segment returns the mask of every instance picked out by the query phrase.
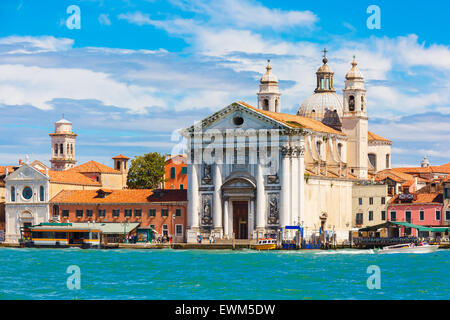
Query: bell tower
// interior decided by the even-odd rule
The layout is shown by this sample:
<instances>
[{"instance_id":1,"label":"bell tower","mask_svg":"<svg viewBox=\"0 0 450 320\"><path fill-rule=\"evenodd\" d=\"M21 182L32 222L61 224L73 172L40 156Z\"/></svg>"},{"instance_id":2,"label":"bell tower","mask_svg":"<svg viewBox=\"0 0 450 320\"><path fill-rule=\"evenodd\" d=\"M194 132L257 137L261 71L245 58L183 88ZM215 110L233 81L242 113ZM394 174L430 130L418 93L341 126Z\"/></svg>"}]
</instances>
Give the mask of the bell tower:
<instances>
[{"instance_id":1,"label":"bell tower","mask_svg":"<svg viewBox=\"0 0 450 320\"><path fill-rule=\"evenodd\" d=\"M76 162L75 157L75 141L77 134L72 132L72 123L64 118L64 115L62 119L55 123L55 132L48 135L51 137L51 151L52 157L50 161L51 163L51 169L57 171L63 171L74 167Z\"/></svg>"},{"instance_id":2,"label":"bell tower","mask_svg":"<svg viewBox=\"0 0 450 320\"><path fill-rule=\"evenodd\" d=\"M272 68L270 64L270 60L269 59L266 68L266 72L260 80L260 89L257 94L258 100L258 109L275 112L280 112L281 108L281 102L280 97L281 95L279 90L278 81L277 77L271 73Z\"/></svg>"},{"instance_id":3,"label":"bell tower","mask_svg":"<svg viewBox=\"0 0 450 320\"><path fill-rule=\"evenodd\" d=\"M366 103L364 81L363 77L357 66L355 55L352 62L352 68L346 75L345 87L343 90L344 111L342 119L342 131L348 136L347 151L348 166L352 174L356 175L360 179L367 179L368 175L368 121Z\"/></svg>"}]
</instances>

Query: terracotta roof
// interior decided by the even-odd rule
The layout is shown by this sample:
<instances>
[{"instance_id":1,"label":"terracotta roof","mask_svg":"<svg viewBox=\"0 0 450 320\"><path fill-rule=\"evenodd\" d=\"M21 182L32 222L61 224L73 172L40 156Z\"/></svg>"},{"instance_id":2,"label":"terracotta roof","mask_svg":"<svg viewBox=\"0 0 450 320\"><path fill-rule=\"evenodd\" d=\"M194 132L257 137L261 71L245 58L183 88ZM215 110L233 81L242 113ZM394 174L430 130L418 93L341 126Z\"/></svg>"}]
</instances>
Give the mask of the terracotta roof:
<instances>
[{"instance_id":1,"label":"terracotta roof","mask_svg":"<svg viewBox=\"0 0 450 320\"><path fill-rule=\"evenodd\" d=\"M8 169L8 173L11 173L15 171L18 167L19 166L0 166L0 175L1 175L5 174L6 168Z\"/></svg>"},{"instance_id":2,"label":"terracotta roof","mask_svg":"<svg viewBox=\"0 0 450 320\"><path fill-rule=\"evenodd\" d=\"M65 171L60 171L48 170L48 174L50 178L50 182L58 183L71 184L79 185L98 186L102 186L99 182L87 177L80 173L67 170ZM45 174L46 171L40 170L39 171Z\"/></svg>"},{"instance_id":3,"label":"terracotta roof","mask_svg":"<svg viewBox=\"0 0 450 320\"><path fill-rule=\"evenodd\" d=\"M113 159L123 159L127 160L131 158L125 156L121 154L119 155L112 158Z\"/></svg>"},{"instance_id":4,"label":"terracotta roof","mask_svg":"<svg viewBox=\"0 0 450 320\"><path fill-rule=\"evenodd\" d=\"M403 172L395 169L397 169L398 168L394 168L392 169L386 169L376 173L375 178L376 181L381 181L387 179L385 178L389 178L397 182L402 183L409 181L414 181L415 177L412 175Z\"/></svg>"},{"instance_id":5,"label":"terracotta roof","mask_svg":"<svg viewBox=\"0 0 450 320\"><path fill-rule=\"evenodd\" d=\"M391 200L390 203L393 204L405 204L409 203L416 204L439 203L443 203L443 195L444 194L435 192L436 193L422 193L414 194L414 199L410 202L400 202L399 197L399 195L395 195Z\"/></svg>"},{"instance_id":6,"label":"terracotta roof","mask_svg":"<svg viewBox=\"0 0 450 320\"><path fill-rule=\"evenodd\" d=\"M435 173L443 173L450 174L450 166L442 165L440 166L430 166L432 172Z\"/></svg>"},{"instance_id":7,"label":"terracotta roof","mask_svg":"<svg viewBox=\"0 0 450 320\"><path fill-rule=\"evenodd\" d=\"M139 203L162 202L187 201L187 190L162 190L158 192L148 189L125 189L121 190L111 190L110 194L104 197L99 197L99 190L64 190L60 192L50 200L53 203L105 203L103 204L112 203ZM161 196L157 196L159 192Z\"/></svg>"},{"instance_id":8,"label":"terracotta roof","mask_svg":"<svg viewBox=\"0 0 450 320\"><path fill-rule=\"evenodd\" d=\"M73 168L66 170L68 171L84 173L113 173L120 174L120 171L114 169L110 167L95 161L91 160L91 161L85 163L77 166Z\"/></svg>"},{"instance_id":9,"label":"terracotta roof","mask_svg":"<svg viewBox=\"0 0 450 320\"><path fill-rule=\"evenodd\" d=\"M344 136L346 135L344 133L331 128L325 125L322 122L309 118L290 114L274 112L258 109L244 102L240 101L238 103L246 107L265 115L290 127L295 128L304 128L319 132L334 134Z\"/></svg>"},{"instance_id":10,"label":"terracotta roof","mask_svg":"<svg viewBox=\"0 0 450 320\"><path fill-rule=\"evenodd\" d=\"M392 143L392 141L382 137L372 132L368 131L368 141L383 141Z\"/></svg>"},{"instance_id":11,"label":"terracotta roof","mask_svg":"<svg viewBox=\"0 0 450 320\"><path fill-rule=\"evenodd\" d=\"M395 170L407 173L443 173L450 174L450 166L444 165L440 165L442 166L419 167L404 167L394 168L394 170Z\"/></svg>"}]
</instances>

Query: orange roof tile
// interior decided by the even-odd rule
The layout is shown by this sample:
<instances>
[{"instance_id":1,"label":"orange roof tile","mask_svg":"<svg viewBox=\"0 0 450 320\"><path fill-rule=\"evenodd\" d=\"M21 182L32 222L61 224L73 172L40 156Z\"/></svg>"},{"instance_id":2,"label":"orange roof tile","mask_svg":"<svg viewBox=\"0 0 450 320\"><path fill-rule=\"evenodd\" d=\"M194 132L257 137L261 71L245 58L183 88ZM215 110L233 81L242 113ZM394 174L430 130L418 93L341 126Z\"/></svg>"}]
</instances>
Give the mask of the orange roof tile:
<instances>
[{"instance_id":1,"label":"orange roof tile","mask_svg":"<svg viewBox=\"0 0 450 320\"><path fill-rule=\"evenodd\" d=\"M187 201L187 190L160 190L161 195L159 196L150 189L124 189L122 190L111 190L110 194L103 197L99 197L99 190L64 190L60 192L50 200L54 203L101 203L105 204L110 203L139 203L162 202Z\"/></svg>"},{"instance_id":2,"label":"orange roof tile","mask_svg":"<svg viewBox=\"0 0 450 320\"><path fill-rule=\"evenodd\" d=\"M121 154L119 155L112 158L113 159L123 159L127 160L131 158L125 156Z\"/></svg>"},{"instance_id":3,"label":"orange roof tile","mask_svg":"<svg viewBox=\"0 0 450 320\"><path fill-rule=\"evenodd\" d=\"M113 173L120 174L120 171L114 169L110 167L95 161L92 160L90 161L82 164L68 170L67 171L77 172L84 173Z\"/></svg>"},{"instance_id":4,"label":"orange roof tile","mask_svg":"<svg viewBox=\"0 0 450 320\"><path fill-rule=\"evenodd\" d=\"M48 174L50 178L50 182L57 183L70 184L79 185L98 186L102 186L99 182L87 177L80 173L74 172L68 171L70 170L64 171L60 171L48 170ZM45 174L45 171L39 170L41 172Z\"/></svg>"},{"instance_id":5,"label":"orange roof tile","mask_svg":"<svg viewBox=\"0 0 450 320\"><path fill-rule=\"evenodd\" d=\"M414 194L414 199L410 202L403 202L406 203L418 204L437 203L443 203L443 195L444 194L435 192L436 193L422 193ZM400 202L399 195L395 195L391 200L390 203L393 204L402 204L402 202Z\"/></svg>"},{"instance_id":6,"label":"orange roof tile","mask_svg":"<svg viewBox=\"0 0 450 320\"><path fill-rule=\"evenodd\" d=\"M304 128L319 132L334 134L344 136L346 135L344 133L331 128L325 125L322 122L309 118L290 114L274 112L258 109L244 102L240 101L238 103L246 107L263 114L290 127L295 128Z\"/></svg>"},{"instance_id":7,"label":"orange roof tile","mask_svg":"<svg viewBox=\"0 0 450 320\"><path fill-rule=\"evenodd\" d=\"M382 137L372 132L368 131L368 141L383 141L392 143L392 141Z\"/></svg>"}]
</instances>

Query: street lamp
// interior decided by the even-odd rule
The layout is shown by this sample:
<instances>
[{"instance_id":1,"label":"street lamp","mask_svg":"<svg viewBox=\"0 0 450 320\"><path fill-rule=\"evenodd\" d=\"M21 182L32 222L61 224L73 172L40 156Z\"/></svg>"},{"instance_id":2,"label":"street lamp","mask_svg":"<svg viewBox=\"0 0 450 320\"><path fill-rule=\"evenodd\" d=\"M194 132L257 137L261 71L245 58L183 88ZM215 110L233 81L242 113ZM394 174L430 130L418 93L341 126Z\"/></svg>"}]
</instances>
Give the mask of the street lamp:
<instances>
[{"instance_id":1,"label":"street lamp","mask_svg":"<svg viewBox=\"0 0 450 320\"><path fill-rule=\"evenodd\" d=\"M175 214L172 214L172 242L174 241L175 233L174 226L175 218Z\"/></svg>"},{"instance_id":2,"label":"street lamp","mask_svg":"<svg viewBox=\"0 0 450 320\"><path fill-rule=\"evenodd\" d=\"M127 220L126 220L120 224L124 226L124 243L127 243L126 230L126 226L129 224Z\"/></svg>"}]
</instances>

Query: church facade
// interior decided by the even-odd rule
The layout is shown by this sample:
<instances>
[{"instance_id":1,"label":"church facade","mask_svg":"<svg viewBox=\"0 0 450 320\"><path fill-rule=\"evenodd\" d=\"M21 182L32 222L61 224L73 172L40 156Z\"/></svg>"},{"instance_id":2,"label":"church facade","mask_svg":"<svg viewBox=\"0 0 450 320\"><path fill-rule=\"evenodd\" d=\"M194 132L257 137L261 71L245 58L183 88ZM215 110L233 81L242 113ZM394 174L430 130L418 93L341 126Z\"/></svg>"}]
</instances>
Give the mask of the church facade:
<instances>
[{"instance_id":1,"label":"church facade","mask_svg":"<svg viewBox=\"0 0 450 320\"><path fill-rule=\"evenodd\" d=\"M369 150L380 158L390 156L390 143L380 144L380 148L373 142L370 146L364 81L354 58L351 70L347 73L343 97L337 96L334 86L334 75L324 56L323 64L317 72L317 86L314 94L302 103L296 115L281 113L281 95L276 77L269 62L266 72L261 79L257 108L243 102L235 102L181 132L187 140L188 176L188 201L187 242L195 242L198 235L208 236L213 235L217 238L255 239L264 235L276 233L287 226L303 226L305 238L327 231L335 234L339 242L347 239L352 225L352 186L355 181L367 179L376 170L369 160Z\"/></svg>"}]
</instances>

